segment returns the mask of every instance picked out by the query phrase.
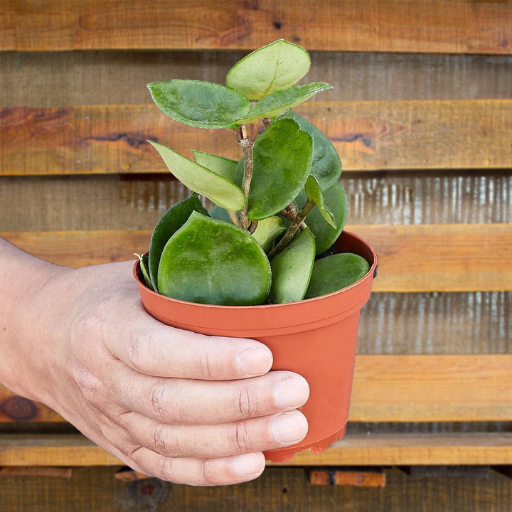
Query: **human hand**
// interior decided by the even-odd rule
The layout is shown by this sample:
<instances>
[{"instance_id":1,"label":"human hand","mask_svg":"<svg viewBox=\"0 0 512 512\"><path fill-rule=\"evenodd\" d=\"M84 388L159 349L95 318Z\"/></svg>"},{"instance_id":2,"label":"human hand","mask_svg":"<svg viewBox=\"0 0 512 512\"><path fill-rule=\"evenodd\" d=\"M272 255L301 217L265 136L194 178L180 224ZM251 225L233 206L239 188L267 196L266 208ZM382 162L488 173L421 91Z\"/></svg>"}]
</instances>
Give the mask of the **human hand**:
<instances>
[{"instance_id":1,"label":"human hand","mask_svg":"<svg viewBox=\"0 0 512 512\"><path fill-rule=\"evenodd\" d=\"M11 361L19 361L18 370L3 373L9 376L5 384L16 392L47 404L74 425L88 437L137 471L177 483L197 485L222 485L240 483L258 477L264 469L263 450L285 447L303 440L307 432L307 420L297 409L307 401L309 394L307 382L299 375L289 372L269 372L273 358L268 348L254 340L203 336L163 325L146 313L131 275L132 262L127 262L83 268L76 270L52 266L52 275L14 314L20 327L16 335L22 343L12 344L22 348L10 354Z\"/></svg>"}]
</instances>

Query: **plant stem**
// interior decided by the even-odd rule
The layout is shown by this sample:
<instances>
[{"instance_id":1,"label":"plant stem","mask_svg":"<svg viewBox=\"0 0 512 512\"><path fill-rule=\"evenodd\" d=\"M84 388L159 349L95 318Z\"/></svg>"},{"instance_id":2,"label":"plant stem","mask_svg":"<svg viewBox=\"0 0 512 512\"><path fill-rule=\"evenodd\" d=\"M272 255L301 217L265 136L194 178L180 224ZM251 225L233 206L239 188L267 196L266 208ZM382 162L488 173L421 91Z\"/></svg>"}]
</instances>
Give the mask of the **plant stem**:
<instances>
[{"instance_id":1,"label":"plant stem","mask_svg":"<svg viewBox=\"0 0 512 512\"><path fill-rule=\"evenodd\" d=\"M242 191L245 197L245 202L243 210L240 213L241 227L246 230L249 228L248 209L248 202L253 171L253 150L254 142L257 136L257 123L253 123L249 125L250 127L249 134L246 133L246 126L242 125L236 132L237 139L241 148L244 161L244 174L242 184Z\"/></svg>"},{"instance_id":2,"label":"plant stem","mask_svg":"<svg viewBox=\"0 0 512 512\"><path fill-rule=\"evenodd\" d=\"M266 127L267 129L269 125L270 126L272 122L271 118L262 118L263 124L266 130Z\"/></svg>"},{"instance_id":3,"label":"plant stem","mask_svg":"<svg viewBox=\"0 0 512 512\"><path fill-rule=\"evenodd\" d=\"M252 235L254 233L258 225L258 221L252 221L249 227L249 231Z\"/></svg>"},{"instance_id":4,"label":"plant stem","mask_svg":"<svg viewBox=\"0 0 512 512\"><path fill-rule=\"evenodd\" d=\"M281 215L288 219L292 221L295 219L296 215L296 211L295 207L293 203L290 203L285 209L280 212ZM307 227L306 223L304 221L299 225L300 229L306 229Z\"/></svg>"},{"instance_id":5,"label":"plant stem","mask_svg":"<svg viewBox=\"0 0 512 512\"><path fill-rule=\"evenodd\" d=\"M229 216L232 223L235 225L239 227L242 227L240 221L240 220L236 212L228 211Z\"/></svg>"},{"instance_id":6,"label":"plant stem","mask_svg":"<svg viewBox=\"0 0 512 512\"><path fill-rule=\"evenodd\" d=\"M309 200L306 204L298 214L296 215L288 229L278 244L270 251L268 255L269 259L271 259L283 251L286 246L290 243L294 236L297 231L300 227L306 217L311 211L314 208L315 204L313 201Z\"/></svg>"}]
</instances>

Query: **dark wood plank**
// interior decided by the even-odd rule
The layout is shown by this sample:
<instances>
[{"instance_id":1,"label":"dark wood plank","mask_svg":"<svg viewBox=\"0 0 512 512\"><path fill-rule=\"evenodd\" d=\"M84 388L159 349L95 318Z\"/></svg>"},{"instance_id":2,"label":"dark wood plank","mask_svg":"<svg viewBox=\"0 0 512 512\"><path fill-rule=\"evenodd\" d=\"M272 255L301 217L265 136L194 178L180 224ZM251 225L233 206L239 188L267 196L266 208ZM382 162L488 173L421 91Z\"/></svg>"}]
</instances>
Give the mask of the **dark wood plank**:
<instances>
[{"instance_id":1,"label":"dark wood plank","mask_svg":"<svg viewBox=\"0 0 512 512\"><path fill-rule=\"evenodd\" d=\"M190 195L189 191L169 175L117 175L61 177L56 176L6 177L0 178L0 231L46 231L128 229L150 229L170 206ZM512 175L507 172L490 171L438 172L420 172L406 173L399 171L376 173L344 173L341 180L349 198L349 222L353 224L382 224L405 225L413 224L512 223ZM211 209L212 203L205 200L205 206Z\"/></svg>"},{"instance_id":2,"label":"dark wood plank","mask_svg":"<svg viewBox=\"0 0 512 512\"><path fill-rule=\"evenodd\" d=\"M185 512L249 512L264 511L287 512L338 512L345 509L354 512L369 512L438 511L440 505L451 512L509 512L512 499L512 481L495 473L485 480L449 477L425 479L413 479L396 469L386 469L387 488L374 490L352 487L322 487L307 485L303 468L268 468L258 480L243 485L203 488L175 485L156 480L129 482L116 481L113 476L117 468L84 468L74 474L70 481L39 478L5 478L0 483L0 493L2 497L2 512L18 512L22 510L33 512L111 512L115 510L143 510Z\"/></svg>"},{"instance_id":3,"label":"dark wood plank","mask_svg":"<svg viewBox=\"0 0 512 512\"><path fill-rule=\"evenodd\" d=\"M331 140L339 153L345 170L439 169L512 168L512 148L508 139L512 116L512 100L455 101L329 102L321 101L303 104L296 109L325 133ZM190 149L196 149L239 159L239 151L230 130L203 130L186 126L170 120L153 105L118 105L39 109L21 107L0 109L0 174L6 175L137 173L168 172L158 155L145 140L152 139L171 146L178 152L190 157Z\"/></svg>"},{"instance_id":4,"label":"dark wood plank","mask_svg":"<svg viewBox=\"0 0 512 512\"><path fill-rule=\"evenodd\" d=\"M229 68L246 54L240 51L206 52L130 52L114 51L100 52L87 51L83 52L0 52L0 107L26 106L39 108L110 104L144 104L151 101L146 83L174 78L204 80L223 83ZM335 88L309 100L350 101L435 100L478 99L508 99L512 88L512 76L509 56L372 53L313 52L311 69L301 83L323 81L330 83Z\"/></svg>"},{"instance_id":5,"label":"dark wood plank","mask_svg":"<svg viewBox=\"0 0 512 512\"><path fill-rule=\"evenodd\" d=\"M512 397L509 392L512 387L512 355L497 355L457 356L357 355L350 415L351 422L375 422L512 421ZM63 421L60 417L46 407L24 399L25 409L33 411L32 416L17 414L17 410L9 406L15 399L9 391L0 386L0 422L23 421Z\"/></svg>"},{"instance_id":6,"label":"dark wood plank","mask_svg":"<svg viewBox=\"0 0 512 512\"><path fill-rule=\"evenodd\" d=\"M368 241L379 254L379 274L374 284L374 292L450 292L473 291L512 291L512 224L437 225L416 225L400 226L378 225L348 225L345 230L355 232ZM147 249L151 234L149 230L110 230L104 231L14 232L0 233L3 237L30 253L49 261L62 265L76 267L131 259L133 253L142 253Z\"/></svg>"},{"instance_id":7,"label":"dark wood plank","mask_svg":"<svg viewBox=\"0 0 512 512\"><path fill-rule=\"evenodd\" d=\"M344 439L333 444L328 450L316 455L308 451L297 454L292 462L285 465L312 466L370 466L430 464L435 465L480 465L504 465L512 463L512 433L500 434L464 434L430 435L417 434L405 435L384 434L378 435L347 435ZM121 465L120 461L81 435L17 435L0 435L0 465L5 466L29 465L34 466L110 466Z\"/></svg>"},{"instance_id":8,"label":"dark wood plank","mask_svg":"<svg viewBox=\"0 0 512 512\"><path fill-rule=\"evenodd\" d=\"M300 43L310 50L370 51L510 54L512 46L512 13L509 1L489 2L472 2L468 0L431 0L374 2L370 0L324 0L313 3L303 0L297 0L293 3L265 0L248 1L228 0L222 4L213 1L195 0L182 4L160 0L153 1L150 10L142 1L84 0L72 7L64 0L45 2L31 0L20 4L13 0L4 2L0 30L0 50L156 49L217 49L232 48L253 49L280 37Z\"/></svg>"}]
</instances>

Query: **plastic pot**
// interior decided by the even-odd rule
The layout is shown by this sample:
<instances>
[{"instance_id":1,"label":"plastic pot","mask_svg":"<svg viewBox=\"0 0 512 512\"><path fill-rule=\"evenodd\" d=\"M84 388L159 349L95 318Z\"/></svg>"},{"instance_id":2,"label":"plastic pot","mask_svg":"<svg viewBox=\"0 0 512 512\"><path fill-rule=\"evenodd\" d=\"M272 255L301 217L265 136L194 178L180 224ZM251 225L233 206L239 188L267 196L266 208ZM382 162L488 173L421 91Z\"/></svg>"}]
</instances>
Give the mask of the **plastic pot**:
<instances>
[{"instance_id":1,"label":"plastic pot","mask_svg":"<svg viewBox=\"0 0 512 512\"><path fill-rule=\"evenodd\" d=\"M168 325L204 334L257 339L269 347L274 357L273 370L286 370L295 372L306 378L310 387L310 399L301 409L310 424L306 439L290 447L265 452L266 458L274 462L289 462L297 452L309 449L318 454L344 435L349 412L360 311L369 299L377 265L377 256L373 249L359 237L348 232L343 232L335 243L339 252L352 252L365 258L370 265L370 270L366 276L351 286L328 295L288 304L237 307L198 304L173 299L151 291L142 283L138 260L134 267L134 276L138 284L145 309L155 318Z\"/></svg>"}]
</instances>

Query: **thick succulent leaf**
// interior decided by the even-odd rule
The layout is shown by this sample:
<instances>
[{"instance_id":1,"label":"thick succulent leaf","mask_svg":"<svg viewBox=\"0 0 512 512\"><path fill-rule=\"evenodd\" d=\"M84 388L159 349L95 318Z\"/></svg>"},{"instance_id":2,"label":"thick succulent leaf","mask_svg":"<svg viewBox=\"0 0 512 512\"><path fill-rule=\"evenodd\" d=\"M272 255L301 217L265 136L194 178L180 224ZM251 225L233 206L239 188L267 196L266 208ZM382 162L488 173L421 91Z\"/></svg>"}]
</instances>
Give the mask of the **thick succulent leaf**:
<instances>
[{"instance_id":1,"label":"thick succulent leaf","mask_svg":"<svg viewBox=\"0 0 512 512\"><path fill-rule=\"evenodd\" d=\"M358 281L368 273L370 267L367 261L360 256L350 253L343 253L326 257L316 261L314 265L310 283L305 296L307 299L332 293L347 287Z\"/></svg>"},{"instance_id":2,"label":"thick succulent leaf","mask_svg":"<svg viewBox=\"0 0 512 512\"><path fill-rule=\"evenodd\" d=\"M323 193L316 178L310 174L306 182L305 191L310 201L314 202L320 213L327 223L334 229L336 229L336 223L333 214L325 203Z\"/></svg>"},{"instance_id":3,"label":"thick succulent leaf","mask_svg":"<svg viewBox=\"0 0 512 512\"><path fill-rule=\"evenodd\" d=\"M298 124L290 119L273 122L256 140L253 150L253 175L249 198L249 219L254 220L259 220L276 214L290 204L303 188L311 168L312 150L313 143L310 135L300 129ZM234 183L241 184L243 176L244 161L239 162Z\"/></svg>"},{"instance_id":4,"label":"thick succulent leaf","mask_svg":"<svg viewBox=\"0 0 512 512\"><path fill-rule=\"evenodd\" d=\"M294 87L273 93L267 96L251 107L251 109L244 117L237 120L236 124L252 123L261 118L266 118L278 116L287 110L305 101L317 93L334 88L327 83L319 82Z\"/></svg>"},{"instance_id":5,"label":"thick succulent leaf","mask_svg":"<svg viewBox=\"0 0 512 512\"><path fill-rule=\"evenodd\" d=\"M223 208L217 205L215 205L209 212L210 217L215 219L224 221L225 222L231 223L231 220L228 212Z\"/></svg>"},{"instance_id":6,"label":"thick succulent leaf","mask_svg":"<svg viewBox=\"0 0 512 512\"><path fill-rule=\"evenodd\" d=\"M312 273L315 256L315 238L309 229L305 229L280 253L272 259L271 264L273 280L270 295L270 299L272 303L283 303L296 302L302 300L306 294Z\"/></svg>"},{"instance_id":7,"label":"thick succulent leaf","mask_svg":"<svg viewBox=\"0 0 512 512\"><path fill-rule=\"evenodd\" d=\"M232 182L237 168L238 161L233 160L200 151L192 150L196 163L214 172Z\"/></svg>"},{"instance_id":8,"label":"thick succulent leaf","mask_svg":"<svg viewBox=\"0 0 512 512\"><path fill-rule=\"evenodd\" d=\"M138 257L140 262L140 267L144 282L144 283L149 289L154 290L154 288L151 280L149 275L148 266L148 258L147 254L141 255L134 253L134 255Z\"/></svg>"},{"instance_id":9,"label":"thick succulent leaf","mask_svg":"<svg viewBox=\"0 0 512 512\"><path fill-rule=\"evenodd\" d=\"M308 215L305 222L311 230L315 237L317 254L321 254L330 248L339 236L343 229L347 218L348 209L347 208L347 197L344 189L340 182L336 182L330 187L323 191L324 200L325 204L333 215L337 227L335 229L326 223L324 218L316 205ZM306 192L302 192L295 201L296 207L299 209L303 207L307 200Z\"/></svg>"},{"instance_id":10,"label":"thick succulent leaf","mask_svg":"<svg viewBox=\"0 0 512 512\"><path fill-rule=\"evenodd\" d=\"M161 294L178 299L196 303L240 306L262 304L267 299L271 284L271 274L270 265L265 253L251 235L234 225L207 217L194 211L184 226L173 235L165 247L161 259L158 272L158 287Z\"/></svg>"},{"instance_id":11,"label":"thick succulent leaf","mask_svg":"<svg viewBox=\"0 0 512 512\"><path fill-rule=\"evenodd\" d=\"M275 239L286 230L280 217L274 216L258 221L258 224L253 234L253 238L259 243L266 253L272 248Z\"/></svg>"},{"instance_id":12,"label":"thick succulent leaf","mask_svg":"<svg viewBox=\"0 0 512 512\"><path fill-rule=\"evenodd\" d=\"M199 212L205 215L209 215L203 207L197 195L193 194L188 198L172 206L160 219L155 226L151 238L149 250L149 261L148 265L149 273L154 290L158 290L157 281L158 268L162 252L166 244L171 237L189 218L193 211Z\"/></svg>"},{"instance_id":13,"label":"thick succulent leaf","mask_svg":"<svg viewBox=\"0 0 512 512\"><path fill-rule=\"evenodd\" d=\"M173 175L186 186L193 191L207 197L215 203L230 211L239 211L244 207L245 199L243 194L239 187L238 187L223 177L196 163L191 161L168 148L156 142L148 141L159 152L168 168Z\"/></svg>"},{"instance_id":14,"label":"thick succulent leaf","mask_svg":"<svg viewBox=\"0 0 512 512\"><path fill-rule=\"evenodd\" d=\"M329 187L339 179L342 169L342 165L338 154L331 142L318 128L310 123L305 119L291 110L286 111L278 119L290 118L296 121L302 129L311 135L313 139L313 157L311 174L316 177L322 189L324 190Z\"/></svg>"},{"instance_id":15,"label":"thick succulent leaf","mask_svg":"<svg viewBox=\"0 0 512 512\"><path fill-rule=\"evenodd\" d=\"M232 67L226 78L226 85L240 92L252 100L258 100L271 93L291 87L307 74L311 64L309 54L300 46L281 39L252 52Z\"/></svg>"},{"instance_id":16,"label":"thick succulent leaf","mask_svg":"<svg viewBox=\"0 0 512 512\"><path fill-rule=\"evenodd\" d=\"M244 95L228 87L218 84L203 81L189 80L170 80L148 84L152 98L161 111L173 119L184 124L201 128L227 128L234 127L236 120L246 115L251 107L250 103Z\"/></svg>"}]
</instances>

